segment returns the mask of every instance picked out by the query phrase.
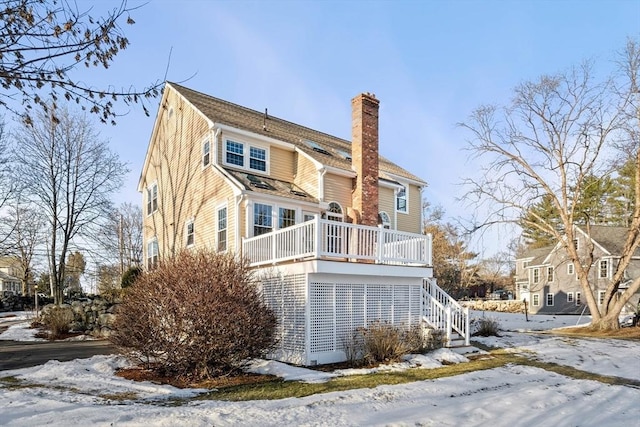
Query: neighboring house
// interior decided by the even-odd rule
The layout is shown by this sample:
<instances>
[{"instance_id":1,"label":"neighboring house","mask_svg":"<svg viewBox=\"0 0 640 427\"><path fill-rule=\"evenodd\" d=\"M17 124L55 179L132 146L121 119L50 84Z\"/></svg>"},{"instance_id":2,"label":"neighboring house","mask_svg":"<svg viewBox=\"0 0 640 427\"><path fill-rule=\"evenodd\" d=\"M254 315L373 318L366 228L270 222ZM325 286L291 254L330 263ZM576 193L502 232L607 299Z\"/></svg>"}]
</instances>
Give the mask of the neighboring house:
<instances>
[{"instance_id":1,"label":"neighboring house","mask_svg":"<svg viewBox=\"0 0 640 427\"><path fill-rule=\"evenodd\" d=\"M21 279L17 276L21 276L22 266L21 268L20 260L14 257L7 256L3 257L0 257L0 290L2 294L6 291L9 291L16 295L22 295L22 290Z\"/></svg>"},{"instance_id":2,"label":"neighboring house","mask_svg":"<svg viewBox=\"0 0 640 427\"><path fill-rule=\"evenodd\" d=\"M555 314L572 313L589 313L577 275L576 267L570 260L564 248L559 245L530 250L516 260L516 289L518 299L527 301L529 310L533 313ZM574 244L578 246L578 253L586 256L592 249L594 261L589 272L589 282L595 287L598 304L602 303L606 288L616 268L626 237L627 229L623 227L603 226L590 226L590 235L581 227L576 227ZM620 287L622 292L632 280L640 275L640 251L637 251L625 273L624 280ZM635 311L640 294L631 300L625 311Z\"/></svg>"},{"instance_id":3,"label":"neighboring house","mask_svg":"<svg viewBox=\"0 0 640 427\"><path fill-rule=\"evenodd\" d=\"M147 268L185 248L208 248L236 253L248 258L260 281L266 301L279 317L279 349L272 357L285 361L308 365L345 361L353 330L379 320L405 326L419 324L423 319L443 327L445 304L454 307L454 328L461 329L468 342L465 313L435 285L432 279L431 236L421 234L422 191L427 182L378 155L378 99L366 93L352 99L352 141L344 140L259 112L188 89L175 83L166 83L138 187L144 198L144 257Z\"/></svg>"}]
</instances>

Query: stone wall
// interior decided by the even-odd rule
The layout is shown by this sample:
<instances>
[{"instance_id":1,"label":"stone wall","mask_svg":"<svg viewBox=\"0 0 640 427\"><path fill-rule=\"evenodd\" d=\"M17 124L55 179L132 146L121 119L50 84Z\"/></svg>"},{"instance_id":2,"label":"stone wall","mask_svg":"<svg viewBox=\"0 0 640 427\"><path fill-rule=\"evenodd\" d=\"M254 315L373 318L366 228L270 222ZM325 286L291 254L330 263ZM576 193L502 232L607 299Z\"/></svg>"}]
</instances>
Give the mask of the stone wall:
<instances>
[{"instance_id":1,"label":"stone wall","mask_svg":"<svg viewBox=\"0 0 640 427\"><path fill-rule=\"evenodd\" d=\"M81 332L96 337L108 337L112 331L111 327L115 318L114 312L116 305L98 297L84 301L73 301L69 304L64 304L60 306L72 309L74 315L74 319L70 330ZM43 308L41 314L42 318L46 317L48 313L55 305L51 304Z\"/></svg>"},{"instance_id":2,"label":"stone wall","mask_svg":"<svg viewBox=\"0 0 640 427\"><path fill-rule=\"evenodd\" d=\"M512 313L524 313L524 305L523 301L511 300L471 300L461 302L462 305L468 307L472 310L483 311L490 311Z\"/></svg>"}]
</instances>

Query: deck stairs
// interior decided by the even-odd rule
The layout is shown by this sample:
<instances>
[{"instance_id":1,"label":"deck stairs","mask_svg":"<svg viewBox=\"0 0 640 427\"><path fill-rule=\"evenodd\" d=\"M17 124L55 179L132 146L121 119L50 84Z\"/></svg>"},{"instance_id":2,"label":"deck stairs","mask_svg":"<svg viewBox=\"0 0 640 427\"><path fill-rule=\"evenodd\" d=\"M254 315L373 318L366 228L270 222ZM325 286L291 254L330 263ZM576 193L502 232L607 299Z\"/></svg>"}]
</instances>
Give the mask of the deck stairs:
<instances>
[{"instance_id":1,"label":"deck stairs","mask_svg":"<svg viewBox=\"0 0 640 427\"><path fill-rule=\"evenodd\" d=\"M469 311L468 307L464 307L438 286L435 279L424 279L422 290L422 319L428 326L444 331L446 339L446 346L452 348L458 348L471 347L470 342L470 324Z\"/></svg>"}]
</instances>

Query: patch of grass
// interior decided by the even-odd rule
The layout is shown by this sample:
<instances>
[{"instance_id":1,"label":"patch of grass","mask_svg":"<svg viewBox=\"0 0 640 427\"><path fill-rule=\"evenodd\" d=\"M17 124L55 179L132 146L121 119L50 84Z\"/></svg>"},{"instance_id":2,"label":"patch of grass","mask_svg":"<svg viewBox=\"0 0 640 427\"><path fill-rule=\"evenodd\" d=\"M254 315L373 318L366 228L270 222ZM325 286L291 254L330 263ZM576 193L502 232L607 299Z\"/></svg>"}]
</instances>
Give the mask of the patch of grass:
<instances>
[{"instance_id":1,"label":"patch of grass","mask_svg":"<svg viewBox=\"0 0 640 427\"><path fill-rule=\"evenodd\" d=\"M630 339L631 340L640 340L640 327L633 327L621 328L617 330L599 330L591 328L587 326L585 327L579 327L565 328L552 330L547 332L556 335L563 335L579 337L594 338Z\"/></svg>"},{"instance_id":2,"label":"patch of grass","mask_svg":"<svg viewBox=\"0 0 640 427\"><path fill-rule=\"evenodd\" d=\"M544 362L537 360L522 357L517 363L526 366L532 366L572 378L582 380L590 380L612 385L632 386L635 387L640 388L640 381L626 378L602 375L585 371L579 370L570 366L555 364L557 363Z\"/></svg>"},{"instance_id":3,"label":"patch of grass","mask_svg":"<svg viewBox=\"0 0 640 427\"><path fill-rule=\"evenodd\" d=\"M392 385L453 376L480 370L491 369L502 366L513 361L517 356L506 353L490 359L479 359L464 363L444 366L436 369L410 369L400 372L382 372L370 374L339 377L323 383L316 383L286 382L281 379L276 379L258 384L248 384L226 387L221 387L216 390L201 395L195 399L204 400L245 401L250 400L270 400L294 397L302 397L314 394L363 388L372 388L382 385Z\"/></svg>"},{"instance_id":4,"label":"patch of grass","mask_svg":"<svg viewBox=\"0 0 640 427\"><path fill-rule=\"evenodd\" d=\"M106 400L123 402L121 401L124 401L137 400L139 396L136 392L120 392L122 393L104 394L99 394L98 397L99 397Z\"/></svg>"}]
</instances>

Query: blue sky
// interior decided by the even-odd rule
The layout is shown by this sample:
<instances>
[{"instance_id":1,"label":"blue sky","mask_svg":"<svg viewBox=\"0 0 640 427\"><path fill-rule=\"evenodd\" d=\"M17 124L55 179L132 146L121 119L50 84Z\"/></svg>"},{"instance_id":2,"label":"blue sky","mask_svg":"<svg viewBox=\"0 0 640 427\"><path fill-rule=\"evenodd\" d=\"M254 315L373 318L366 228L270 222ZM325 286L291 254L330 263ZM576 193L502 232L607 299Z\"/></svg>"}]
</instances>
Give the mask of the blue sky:
<instances>
[{"instance_id":1,"label":"blue sky","mask_svg":"<svg viewBox=\"0 0 640 427\"><path fill-rule=\"evenodd\" d=\"M469 207L459 200L466 190L458 185L463 177L472 175L478 168L463 149L467 135L455 124L465 121L474 108L487 103L508 103L513 86L543 74L563 70L588 58L596 60L602 73L611 70L614 52L622 50L627 36L640 37L640 0L574 1L176 1L151 0L132 14L136 24L124 28L131 43L106 72L79 71L81 77L92 85L135 86L139 88L155 80L175 81L210 95L261 111L268 107L269 114L347 139L351 135L350 99L360 92L373 92L380 100L380 153L429 182L424 195L432 204L443 206L450 218L469 216ZM131 174L117 201L141 202L136 187L152 128L158 100L150 102L152 117L146 118L140 109L134 107L113 126L100 125L98 129L130 166ZM503 248L513 236L506 230L496 230L474 240L473 246L486 257ZM96 12L111 3L94 2ZM78 1L80 8L93 2ZM129 6L143 5L130 0Z\"/></svg>"}]
</instances>

